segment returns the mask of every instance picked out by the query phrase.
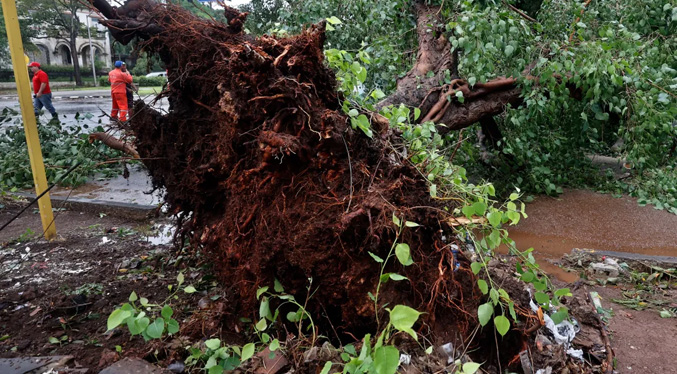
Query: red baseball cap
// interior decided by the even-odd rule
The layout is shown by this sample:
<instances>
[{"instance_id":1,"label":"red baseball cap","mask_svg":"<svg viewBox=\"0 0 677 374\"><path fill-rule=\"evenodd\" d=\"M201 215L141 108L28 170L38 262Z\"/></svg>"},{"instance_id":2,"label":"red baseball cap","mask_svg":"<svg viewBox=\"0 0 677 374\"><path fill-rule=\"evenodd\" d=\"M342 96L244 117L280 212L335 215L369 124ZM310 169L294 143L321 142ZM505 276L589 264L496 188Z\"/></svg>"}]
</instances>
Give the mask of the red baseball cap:
<instances>
[{"instance_id":1,"label":"red baseball cap","mask_svg":"<svg viewBox=\"0 0 677 374\"><path fill-rule=\"evenodd\" d=\"M40 68L41 64L40 66L40 63L33 61L35 62L31 62L28 66L29 67L36 67Z\"/></svg>"}]
</instances>

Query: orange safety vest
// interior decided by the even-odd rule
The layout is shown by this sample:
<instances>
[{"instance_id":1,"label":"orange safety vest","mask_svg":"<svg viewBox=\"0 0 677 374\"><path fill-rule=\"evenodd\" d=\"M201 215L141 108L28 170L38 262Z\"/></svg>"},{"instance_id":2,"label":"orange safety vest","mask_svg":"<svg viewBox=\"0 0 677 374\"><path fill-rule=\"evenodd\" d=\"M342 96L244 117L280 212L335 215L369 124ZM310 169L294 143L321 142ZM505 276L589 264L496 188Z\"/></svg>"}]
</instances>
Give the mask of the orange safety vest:
<instances>
[{"instance_id":1,"label":"orange safety vest","mask_svg":"<svg viewBox=\"0 0 677 374\"><path fill-rule=\"evenodd\" d=\"M119 69L115 69L109 72L109 81L111 84L111 93L114 94L118 93L119 94L126 94L126 84L132 83L132 76L127 72L123 72Z\"/></svg>"}]
</instances>

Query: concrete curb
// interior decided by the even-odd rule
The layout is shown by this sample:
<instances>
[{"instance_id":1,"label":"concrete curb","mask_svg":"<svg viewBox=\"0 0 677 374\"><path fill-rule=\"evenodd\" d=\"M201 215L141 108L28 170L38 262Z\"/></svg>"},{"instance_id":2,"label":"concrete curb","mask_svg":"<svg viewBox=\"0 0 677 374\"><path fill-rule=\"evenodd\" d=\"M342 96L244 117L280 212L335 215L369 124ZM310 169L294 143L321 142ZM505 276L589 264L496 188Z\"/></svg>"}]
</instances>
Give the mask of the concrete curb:
<instances>
[{"instance_id":1,"label":"concrete curb","mask_svg":"<svg viewBox=\"0 0 677 374\"><path fill-rule=\"evenodd\" d=\"M93 213L103 213L107 215L137 221L143 221L149 218L155 214L158 207L155 205L148 205L109 201L72 197L67 199L63 196L56 196L50 195L50 199L52 203L52 208L65 208L69 210ZM32 201L36 196L35 194L21 193L14 194Z\"/></svg>"}]
</instances>

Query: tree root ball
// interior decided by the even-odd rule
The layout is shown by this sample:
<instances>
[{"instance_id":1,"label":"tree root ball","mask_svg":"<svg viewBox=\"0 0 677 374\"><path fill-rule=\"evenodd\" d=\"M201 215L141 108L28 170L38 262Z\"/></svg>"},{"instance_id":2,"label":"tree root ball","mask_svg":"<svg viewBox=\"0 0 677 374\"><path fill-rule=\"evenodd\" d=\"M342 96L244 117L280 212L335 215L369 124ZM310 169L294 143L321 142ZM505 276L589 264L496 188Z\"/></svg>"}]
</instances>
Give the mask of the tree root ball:
<instances>
[{"instance_id":1,"label":"tree root ball","mask_svg":"<svg viewBox=\"0 0 677 374\"><path fill-rule=\"evenodd\" d=\"M414 265L403 267L393 256L384 271L402 274L408 280L383 284L379 305L405 304L424 312L420 329L429 332L440 322L451 335L463 335L476 323L475 312L480 295L474 285L474 278L463 256L453 257L450 247L455 238L441 221L438 204L430 199L427 182L407 160L400 140L385 126L376 127L373 140L350 127L347 116L341 111L342 99L337 93L335 76L324 62L325 25L313 25L297 36L282 38L267 36L254 39L240 30L244 15L228 7L229 25L195 17L179 6L133 0L116 10L117 17L106 21L120 41L139 38L139 47L162 58L168 69L170 112L162 115L139 102L130 126L137 139L135 145L156 186L164 188L169 209L180 217L182 233L189 236L192 247L208 253L223 283L230 288L229 311L235 317L259 318L256 290L279 280L287 292L302 301L308 298L307 311L317 317L316 327L329 337L359 336L376 330L375 307L368 294L376 292L380 266L369 253L386 259L398 232L392 214L421 226L404 229L398 241L410 245Z\"/></svg>"}]
</instances>

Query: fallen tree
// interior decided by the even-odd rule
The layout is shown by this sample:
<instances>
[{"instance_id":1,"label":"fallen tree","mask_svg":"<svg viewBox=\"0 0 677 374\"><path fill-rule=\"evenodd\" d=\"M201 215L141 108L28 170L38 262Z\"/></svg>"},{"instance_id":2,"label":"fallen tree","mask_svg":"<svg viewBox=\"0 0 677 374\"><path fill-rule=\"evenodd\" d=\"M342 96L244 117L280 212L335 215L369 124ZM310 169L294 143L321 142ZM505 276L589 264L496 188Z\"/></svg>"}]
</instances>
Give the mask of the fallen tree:
<instances>
[{"instance_id":1,"label":"fallen tree","mask_svg":"<svg viewBox=\"0 0 677 374\"><path fill-rule=\"evenodd\" d=\"M432 333L439 341L464 340L477 324L477 310L482 298L468 260L457 248L466 248L448 223L459 202L431 199L428 181L408 159L406 147L385 118L371 112L372 139L350 126L333 74L324 61L325 23L314 24L297 36L282 38L267 36L255 38L241 31L246 15L226 6L227 24L197 18L178 6L143 0L131 0L118 9L98 0L93 3L108 20L104 22L117 40L126 43L137 39L138 47L161 58L168 70L171 111L163 115L138 101L129 125L135 137L135 145L157 188L165 188L169 210L178 216L182 234L190 237L193 248L201 248L211 257L224 283L231 288L230 314L255 317L259 311L257 290L277 280L299 300L308 299L306 308L312 315L324 315L315 326L325 333L333 332L339 341L346 336L360 336L379 329L377 323L385 305L405 304L426 313L420 330ZM505 105L521 100L513 78L502 78L472 87L459 78L441 89L424 82L425 91L411 89L413 78L454 63L443 36L420 29L420 56L414 69L399 82L397 92L380 104L403 103L422 108L422 120L441 120L454 130L499 113ZM526 335L519 330L508 332L499 358L480 352L477 357L507 366L522 348ZM409 245L384 270L405 275L408 281L388 283L377 300L372 294L384 279L377 277L381 261L390 257L397 243ZM419 26L424 29L436 9L418 4ZM446 98L458 91L464 92L466 103L451 102ZM522 304L530 302L523 294L516 296ZM534 317L525 309L520 318Z\"/></svg>"}]
</instances>

